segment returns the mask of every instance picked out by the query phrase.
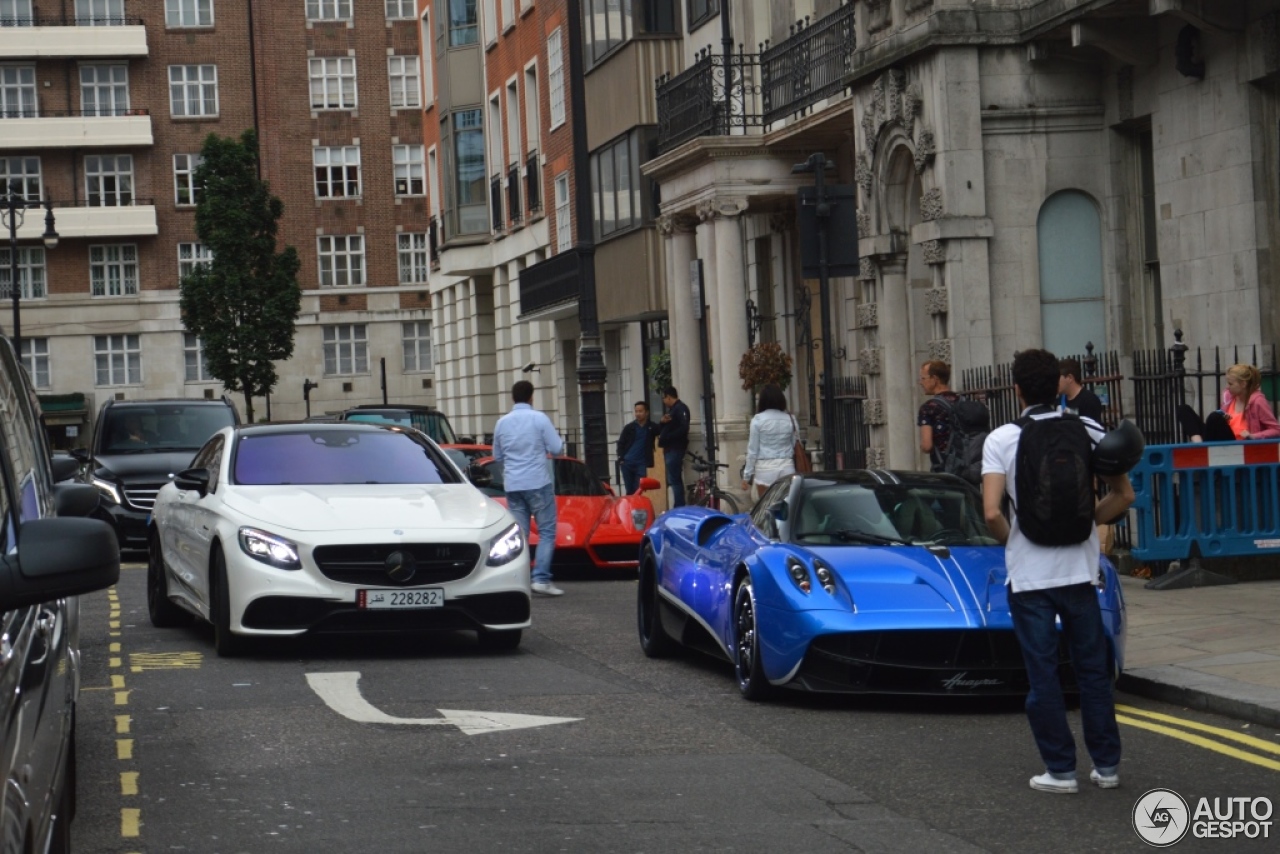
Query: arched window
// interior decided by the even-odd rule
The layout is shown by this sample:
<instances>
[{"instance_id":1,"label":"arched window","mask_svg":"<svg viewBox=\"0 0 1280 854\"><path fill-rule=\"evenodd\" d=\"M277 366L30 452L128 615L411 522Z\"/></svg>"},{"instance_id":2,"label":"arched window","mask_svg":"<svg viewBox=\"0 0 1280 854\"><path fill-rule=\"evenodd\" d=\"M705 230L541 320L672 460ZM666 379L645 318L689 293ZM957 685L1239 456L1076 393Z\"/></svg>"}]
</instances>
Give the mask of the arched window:
<instances>
[{"instance_id":1,"label":"arched window","mask_svg":"<svg viewBox=\"0 0 1280 854\"><path fill-rule=\"evenodd\" d=\"M1071 190L1055 194L1044 203L1039 214L1037 226L1043 347L1060 356L1084 354L1086 343L1093 342L1096 353L1106 349L1106 328L1104 311L1101 224L1097 206L1091 197L1082 192Z\"/></svg>"}]
</instances>

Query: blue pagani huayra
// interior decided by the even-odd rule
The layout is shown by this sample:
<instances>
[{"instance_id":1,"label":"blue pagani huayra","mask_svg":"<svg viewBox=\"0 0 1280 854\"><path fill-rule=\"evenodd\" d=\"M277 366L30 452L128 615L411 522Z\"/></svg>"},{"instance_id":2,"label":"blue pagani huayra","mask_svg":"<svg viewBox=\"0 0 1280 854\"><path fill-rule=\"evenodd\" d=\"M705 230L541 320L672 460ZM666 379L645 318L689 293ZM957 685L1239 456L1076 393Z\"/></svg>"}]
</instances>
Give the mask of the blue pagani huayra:
<instances>
[{"instance_id":1,"label":"blue pagani huayra","mask_svg":"<svg viewBox=\"0 0 1280 854\"><path fill-rule=\"evenodd\" d=\"M781 687L827 692L956 695L1023 695L1029 686L1008 609L1004 549L988 535L976 491L954 475L868 470L788 476L773 485L749 513L731 517L705 508L685 507L663 514L647 532L641 547L637 616L641 646L650 658L670 654L681 644L728 658L733 663L739 688L747 699L764 699ZM1105 557L1099 557L1099 595L1115 676L1121 671L1124 648L1124 604L1115 569ZM1064 689L1075 689L1069 667L1064 667Z\"/></svg>"}]
</instances>

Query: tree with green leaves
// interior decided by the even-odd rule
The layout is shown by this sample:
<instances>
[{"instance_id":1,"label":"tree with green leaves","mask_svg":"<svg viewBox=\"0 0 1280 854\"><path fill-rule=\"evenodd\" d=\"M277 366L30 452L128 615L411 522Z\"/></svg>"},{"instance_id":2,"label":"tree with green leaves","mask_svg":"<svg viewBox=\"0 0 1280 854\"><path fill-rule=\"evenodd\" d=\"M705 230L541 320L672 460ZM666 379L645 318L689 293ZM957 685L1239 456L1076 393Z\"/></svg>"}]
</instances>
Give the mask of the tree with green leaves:
<instances>
[{"instance_id":1,"label":"tree with green leaves","mask_svg":"<svg viewBox=\"0 0 1280 854\"><path fill-rule=\"evenodd\" d=\"M185 330L199 336L207 369L229 391L244 393L246 422L253 423L253 397L269 394L279 379L273 362L289 359L293 352L295 324L301 308L301 291L296 279L300 264L295 248L287 246L277 253L276 235L284 207L280 199L270 194L269 186L258 174L258 141L253 130L246 130L238 140L209 134L201 150L202 161L194 176L197 189L196 233L212 260L198 264L180 281L180 309Z\"/></svg>"}]
</instances>

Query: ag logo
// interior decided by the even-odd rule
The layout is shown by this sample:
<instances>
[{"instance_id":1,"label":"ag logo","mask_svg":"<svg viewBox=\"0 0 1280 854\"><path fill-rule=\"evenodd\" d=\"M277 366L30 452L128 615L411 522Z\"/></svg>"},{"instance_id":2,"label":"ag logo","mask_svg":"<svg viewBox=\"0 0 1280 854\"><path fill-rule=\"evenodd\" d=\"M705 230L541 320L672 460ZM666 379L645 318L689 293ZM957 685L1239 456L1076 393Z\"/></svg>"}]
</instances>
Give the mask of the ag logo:
<instances>
[{"instance_id":1,"label":"ag logo","mask_svg":"<svg viewBox=\"0 0 1280 854\"><path fill-rule=\"evenodd\" d=\"M1142 840L1153 847L1169 847L1180 841L1188 833L1190 818L1187 802L1179 795L1170 789L1158 788L1147 792L1140 797L1133 808L1132 823L1135 830Z\"/></svg>"}]
</instances>

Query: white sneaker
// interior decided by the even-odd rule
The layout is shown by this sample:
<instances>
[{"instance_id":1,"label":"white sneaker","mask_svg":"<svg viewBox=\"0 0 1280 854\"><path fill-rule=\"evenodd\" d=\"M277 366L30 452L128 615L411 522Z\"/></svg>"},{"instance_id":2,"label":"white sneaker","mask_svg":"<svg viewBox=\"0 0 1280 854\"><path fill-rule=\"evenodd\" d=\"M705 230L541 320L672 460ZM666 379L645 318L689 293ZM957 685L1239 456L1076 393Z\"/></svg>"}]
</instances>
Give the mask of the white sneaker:
<instances>
[{"instance_id":1,"label":"white sneaker","mask_svg":"<svg viewBox=\"0 0 1280 854\"><path fill-rule=\"evenodd\" d=\"M1115 771L1109 774L1102 774L1095 767L1090 774L1090 780L1101 789L1109 789L1118 788L1120 784L1119 774Z\"/></svg>"},{"instance_id":2,"label":"white sneaker","mask_svg":"<svg viewBox=\"0 0 1280 854\"><path fill-rule=\"evenodd\" d=\"M1031 778L1029 782L1032 789L1045 792L1066 794L1078 792L1078 785L1075 778L1061 779L1053 776L1050 772L1046 772Z\"/></svg>"},{"instance_id":3,"label":"white sneaker","mask_svg":"<svg viewBox=\"0 0 1280 854\"><path fill-rule=\"evenodd\" d=\"M533 582L531 585L532 592L536 594L554 597L563 595L565 591L555 586L553 582Z\"/></svg>"}]
</instances>

